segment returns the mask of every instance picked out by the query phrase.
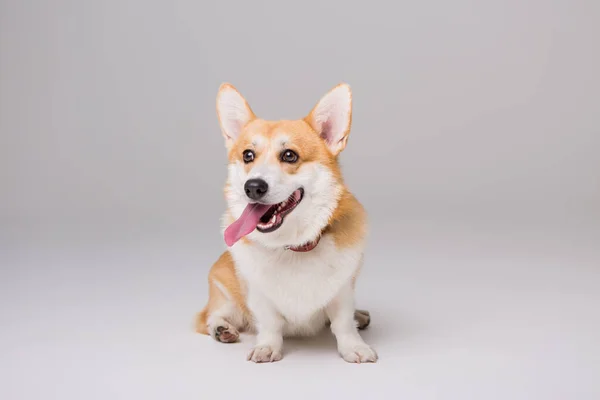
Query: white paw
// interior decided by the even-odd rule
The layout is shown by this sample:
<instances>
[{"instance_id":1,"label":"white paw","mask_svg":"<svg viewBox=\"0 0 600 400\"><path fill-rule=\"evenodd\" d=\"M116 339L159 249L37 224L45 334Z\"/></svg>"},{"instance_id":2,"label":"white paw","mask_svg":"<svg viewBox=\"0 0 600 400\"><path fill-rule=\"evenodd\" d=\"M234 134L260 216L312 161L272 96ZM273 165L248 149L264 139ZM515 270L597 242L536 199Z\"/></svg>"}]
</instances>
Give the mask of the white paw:
<instances>
[{"instance_id":1,"label":"white paw","mask_svg":"<svg viewBox=\"0 0 600 400\"><path fill-rule=\"evenodd\" d=\"M274 349L270 346L266 345L258 345L254 347L248 355L247 360L252 361L256 363L273 362L278 361L282 359L282 354L280 349Z\"/></svg>"},{"instance_id":2,"label":"white paw","mask_svg":"<svg viewBox=\"0 0 600 400\"><path fill-rule=\"evenodd\" d=\"M378 355L371 347L364 343L360 344L341 346L339 350L340 354L344 360L350 363L375 363L378 359Z\"/></svg>"}]
</instances>

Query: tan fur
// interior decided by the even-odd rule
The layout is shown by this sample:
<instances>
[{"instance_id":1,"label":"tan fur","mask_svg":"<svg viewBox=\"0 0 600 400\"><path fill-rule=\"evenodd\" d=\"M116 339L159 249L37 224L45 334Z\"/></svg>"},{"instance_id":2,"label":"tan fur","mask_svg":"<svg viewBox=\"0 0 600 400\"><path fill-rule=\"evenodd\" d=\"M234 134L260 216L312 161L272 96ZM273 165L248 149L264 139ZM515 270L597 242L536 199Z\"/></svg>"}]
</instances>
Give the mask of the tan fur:
<instances>
[{"instance_id":1,"label":"tan fur","mask_svg":"<svg viewBox=\"0 0 600 400\"><path fill-rule=\"evenodd\" d=\"M367 219L366 212L358 200L345 188L339 202L338 206L334 212L326 231L334 236L335 241L338 248L343 248L350 247L356 243L367 235Z\"/></svg>"}]
</instances>

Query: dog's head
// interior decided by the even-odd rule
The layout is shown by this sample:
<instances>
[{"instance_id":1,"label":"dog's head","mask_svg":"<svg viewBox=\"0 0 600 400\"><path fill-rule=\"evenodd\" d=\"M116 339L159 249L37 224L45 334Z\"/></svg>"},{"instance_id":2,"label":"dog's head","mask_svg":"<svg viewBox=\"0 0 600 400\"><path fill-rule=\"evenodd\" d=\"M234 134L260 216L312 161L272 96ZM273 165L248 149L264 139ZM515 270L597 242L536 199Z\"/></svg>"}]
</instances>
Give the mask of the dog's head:
<instances>
[{"instance_id":1,"label":"dog's head","mask_svg":"<svg viewBox=\"0 0 600 400\"><path fill-rule=\"evenodd\" d=\"M352 95L348 85L340 84L323 96L306 117L298 120L269 121L256 117L241 93L229 84L222 84L217 95L217 113L229 156L228 176L225 192L229 210L225 240L230 247L244 236L268 246L276 247L289 245L298 246L316 239L329 222L344 188L337 159L338 154L345 148L350 130L352 115Z\"/></svg>"}]
</instances>

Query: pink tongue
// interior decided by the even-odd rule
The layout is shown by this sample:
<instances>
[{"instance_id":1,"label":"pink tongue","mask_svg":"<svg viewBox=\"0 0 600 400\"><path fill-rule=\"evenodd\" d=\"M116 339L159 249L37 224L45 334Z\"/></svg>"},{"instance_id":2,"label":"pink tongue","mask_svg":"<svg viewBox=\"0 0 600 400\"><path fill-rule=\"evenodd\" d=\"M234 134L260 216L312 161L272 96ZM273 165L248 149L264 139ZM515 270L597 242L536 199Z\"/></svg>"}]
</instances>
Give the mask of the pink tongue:
<instances>
[{"instance_id":1,"label":"pink tongue","mask_svg":"<svg viewBox=\"0 0 600 400\"><path fill-rule=\"evenodd\" d=\"M230 247L243 237L252 232L256 227L260 219L268 210L271 206L270 205L256 204L249 204L244 210L239 219L234 222L225 230L224 234L225 242Z\"/></svg>"}]
</instances>

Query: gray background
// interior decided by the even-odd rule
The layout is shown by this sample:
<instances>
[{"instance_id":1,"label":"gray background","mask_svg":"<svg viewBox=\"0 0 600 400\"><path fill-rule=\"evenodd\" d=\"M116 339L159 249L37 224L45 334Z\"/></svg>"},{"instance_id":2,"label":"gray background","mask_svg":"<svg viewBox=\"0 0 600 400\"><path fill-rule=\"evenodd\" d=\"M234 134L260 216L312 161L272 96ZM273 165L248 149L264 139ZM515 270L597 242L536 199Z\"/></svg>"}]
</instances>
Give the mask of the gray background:
<instances>
[{"instance_id":1,"label":"gray background","mask_svg":"<svg viewBox=\"0 0 600 400\"><path fill-rule=\"evenodd\" d=\"M370 2L321 1L81 1L1 0L0 13L0 397L7 399L68 398L314 398L507 399L597 399L600 395L600 311L600 77L600 2L582 0ZM360 306L373 312L373 325L364 335L381 355L378 365L350 366L337 357L331 335L289 342L283 362L256 366L244 361L253 338L227 347L192 332L193 315L205 305L207 269L225 247L219 229L226 156L215 113L215 92L222 81L230 81L240 89L258 115L270 119L303 117L323 94L341 80L351 84L354 95L354 127L342 160L347 183L371 213L372 231L365 268L357 293Z\"/></svg>"}]
</instances>

